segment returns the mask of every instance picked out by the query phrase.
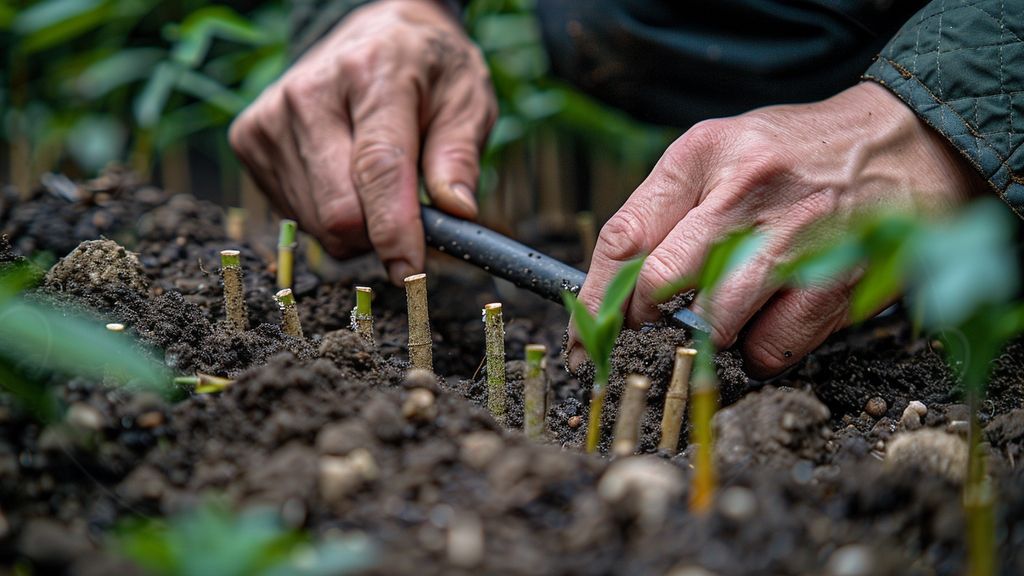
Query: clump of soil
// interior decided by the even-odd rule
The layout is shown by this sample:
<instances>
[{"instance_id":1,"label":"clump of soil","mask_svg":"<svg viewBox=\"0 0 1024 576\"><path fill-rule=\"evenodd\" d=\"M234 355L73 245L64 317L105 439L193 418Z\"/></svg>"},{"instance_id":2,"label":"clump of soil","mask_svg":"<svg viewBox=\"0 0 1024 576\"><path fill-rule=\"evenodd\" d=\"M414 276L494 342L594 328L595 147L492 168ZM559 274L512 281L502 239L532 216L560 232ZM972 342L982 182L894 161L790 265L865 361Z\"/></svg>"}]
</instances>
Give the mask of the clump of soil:
<instances>
[{"instance_id":1,"label":"clump of soil","mask_svg":"<svg viewBox=\"0 0 1024 576\"><path fill-rule=\"evenodd\" d=\"M149 284L138 258L135 254L111 240L94 240L83 242L51 268L44 278L44 287L49 291L64 292L81 297L123 288L133 291L140 296L144 296L148 291Z\"/></svg>"}]
</instances>

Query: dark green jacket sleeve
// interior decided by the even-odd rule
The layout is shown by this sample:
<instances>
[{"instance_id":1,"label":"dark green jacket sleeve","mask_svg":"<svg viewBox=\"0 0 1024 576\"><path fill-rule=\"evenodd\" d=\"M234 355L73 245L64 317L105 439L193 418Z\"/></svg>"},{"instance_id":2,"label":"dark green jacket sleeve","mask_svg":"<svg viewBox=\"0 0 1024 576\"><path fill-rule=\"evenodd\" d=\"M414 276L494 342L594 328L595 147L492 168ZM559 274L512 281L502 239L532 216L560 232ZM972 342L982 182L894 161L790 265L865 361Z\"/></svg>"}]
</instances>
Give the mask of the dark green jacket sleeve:
<instances>
[{"instance_id":1,"label":"dark green jacket sleeve","mask_svg":"<svg viewBox=\"0 0 1024 576\"><path fill-rule=\"evenodd\" d=\"M908 21L883 50L864 76L885 86L911 107L920 117L948 139L979 171L1018 216L1024 217L1024 39L1024 0L934 0Z\"/></svg>"}]
</instances>

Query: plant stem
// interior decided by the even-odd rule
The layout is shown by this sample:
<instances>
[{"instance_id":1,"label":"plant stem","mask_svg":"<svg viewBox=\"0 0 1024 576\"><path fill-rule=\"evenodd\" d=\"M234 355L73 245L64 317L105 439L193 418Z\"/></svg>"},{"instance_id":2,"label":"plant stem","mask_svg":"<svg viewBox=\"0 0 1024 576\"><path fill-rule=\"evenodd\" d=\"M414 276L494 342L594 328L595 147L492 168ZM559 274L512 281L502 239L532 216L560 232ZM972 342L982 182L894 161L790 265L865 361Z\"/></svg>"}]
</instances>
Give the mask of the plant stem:
<instances>
[{"instance_id":1,"label":"plant stem","mask_svg":"<svg viewBox=\"0 0 1024 576\"><path fill-rule=\"evenodd\" d=\"M679 437L683 419L686 409L689 391L689 385L693 364L697 351L691 348L677 347L675 354L675 362L671 380L665 399L661 428L662 432L659 449L674 453L678 450Z\"/></svg>"},{"instance_id":2,"label":"plant stem","mask_svg":"<svg viewBox=\"0 0 1024 576\"><path fill-rule=\"evenodd\" d=\"M593 453L597 452L600 441L601 433L601 423L604 401L606 393L607 381L600 382L599 386L595 376L595 383L592 394L589 410L588 427L586 443L586 453Z\"/></svg>"},{"instance_id":3,"label":"plant stem","mask_svg":"<svg viewBox=\"0 0 1024 576\"><path fill-rule=\"evenodd\" d=\"M176 377L173 381L176 386L191 388L193 392L202 394L222 391L235 382L228 378L199 373L193 376Z\"/></svg>"},{"instance_id":4,"label":"plant stem","mask_svg":"<svg viewBox=\"0 0 1024 576\"><path fill-rule=\"evenodd\" d=\"M427 293L426 275L421 273L404 278L406 288L408 315L408 345L410 364L415 368L419 368L433 372L432 357L432 340L429 319Z\"/></svg>"},{"instance_id":5,"label":"plant stem","mask_svg":"<svg viewBox=\"0 0 1024 576\"><path fill-rule=\"evenodd\" d=\"M693 400L691 404L692 441L698 445L694 466L695 470L690 495L690 508L692 512L700 514L705 513L711 505L717 482L713 456L713 440L712 419L717 407L717 387L715 373L711 358L710 344L706 344L693 378Z\"/></svg>"},{"instance_id":6,"label":"plant stem","mask_svg":"<svg viewBox=\"0 0 1024 576\"><path fill-rule=\"evenodd\" d=\"M281 310L282 316L282 331L286 334L295 338L304 338L298 314L296 302L291 289L285 288L276 293L275 297Z\"/></svg>"},{"instance_id":7,"label":"plant stem","mask_svg":"<svg viewBox=\"0 0 1024 576\"><path fill-rule=\"evenodd\" d=\"M982 434L978 416L981 401L980 394L981 386L967 386L970 417L968 464L968 471L964 487L963 500L967 526L968 564L968 576L994 576L997 572L995 537L995 491L987 471L986 455L981 445Z\"/></svg>"},{"instance_id":8,"label":"plant stem","mask_svg":"<svg viewBox=\"0 0 1024 576\"><path fill-rule=\"evenodd\" d=\"M244 296L244 289L243 274L240 259L240 252L236 250L222 250L221 254L221 272L223 287L225 312L230 330L235 333L240 333L248 330L249 324L246 304Z\"/></svg>"},{"instance_id":9,"label":"plant stem","mask_svg":"<svg viewBox=\"0 0 1024 576\"><path fill-rule=\"evenodd\" d=\"M372 345L375 344L372 309L373 290L370 287L358 286L355 288L356 298L356 305L351 312L350 319L351 328L367 342Z\"/></svg>"},{"instance_id":10,"label":"plant stem","mask_svg":"<svg viewBox=\"0 0 1024 576\"><path fill-rule=\"evenodd\" d=\"M277 275L277 283L279 289L291 288L293 282L294 252L296 244L297 223L293 220L283 219L280 223L278 250Z\"/></svg>"},{"instance_id":11,"label":"plant stem","mask_svg":"<svg viewBox=\"0 0 1024 576\"><path fill-rule=\"evenodd\" d=\"M488 409L494 418L504 424L506 415L506 384L504 327L501 303L491 303L484 306L483 313L485 328L486 356L488 389Z\"/></svg>"},{"instance_id":12,"label":"plant stem","mask_svg":"<svg viewBox=\"0 0 1024 576\"><path fill-rule=\"evenodd\" d=\"M650 387L650 381L642 375L630 375L627 379L624 393L621 399L612 447L612 453L617 456L628 456L634 453L638 444L641 422L646 406L646 394Z\"/></svg>"},{"instance_id":13,"label":"plant stem","mask_svg":"<svg viewBox=\"0 0 1024 576\"><path fill-rule=\"evenodd\" d=\"M525 347L526 367L524 386L524 432L528 439L539 440L543 437L545 430L545 420L547 409L546 346L539 344L530 344Z\"/></svg>"}]
</instances>

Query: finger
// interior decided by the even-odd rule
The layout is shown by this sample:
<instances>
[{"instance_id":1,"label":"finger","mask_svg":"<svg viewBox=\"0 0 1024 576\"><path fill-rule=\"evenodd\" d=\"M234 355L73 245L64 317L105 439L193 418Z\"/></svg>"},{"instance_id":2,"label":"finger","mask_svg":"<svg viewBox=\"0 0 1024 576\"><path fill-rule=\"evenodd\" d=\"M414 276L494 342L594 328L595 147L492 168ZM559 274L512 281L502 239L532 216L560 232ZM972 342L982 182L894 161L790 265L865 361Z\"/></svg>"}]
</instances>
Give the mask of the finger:
<instances>
[{"instance_id":1,"label":"finger","mask_svg":"<svg viewBox=\"0 0 1024 576\"><path fill-rule=\"evenodd\" d=\"M351 163L352 176L368 229L369 240L385 265L393 283L400 286L405 277L423 269L425 247L417 191L417 167L419 135L417 118L418 104L415 86L400 86L388 81L377 81L351 109L354 129L354 139Z\"/></svg>"},{"instance_id":2,"label":"finger","mask_svg":"<svg viewBox=\"0 0 1024 576\"><path fill-rule=\"evenodd\" d=\"M289 111L291 131L304 165L316 219L314 232L327 252L338 258L346 258L365 252L370 248L361 207L350 172L352 138L345 102L331 91L306 81L293 83L285 93L285 101Z\"/></svg>"},{"instance_id":3,"label":"finger","mask_svg":"<svg viewBox=\"0 0 1024 576\"><path fill-rule=\"evenodd\" d=\"M735 228L731 223L713 215L703 206L698 206L688 213L650 254L645 261L626 315L628 323L633 326L657 320L660 315L656 307L660 302L656 297L665 287L676 283L681 279L695 277L700 270L714 241L725 236ZM682 286L680 291L695 287Z\"/></svg>"},{"instance_id":4,"label":"finger","mask_svg":"<svg viewBox=\"0 0 1024 576\"><path fill-rule=\"evenodd\" d=\"M229 142L257 186L265 195L276 212L287 218L295 218L296 214L278 184L278 178L269 159L271 154L266 148L267 144L257 123L254 119L261 102L257 102L252 108L248 109L233 122L229 131Z\"/></svg>"},{"instance_id":5,"label":"finger","mask_svg":"<svg viewBox=\"0 0 1024 576\"><path fill-rule=\"evenodd\" d=\"M479 176L480 154L495 117L492 100L480 97L479 91L470 86L456 86L445 93L446 99L428 127L422 155L422 165L427 188L433 201L441 210L463 218L472 219L477 215L475 192Z\"/></svg>"}]
</instances>

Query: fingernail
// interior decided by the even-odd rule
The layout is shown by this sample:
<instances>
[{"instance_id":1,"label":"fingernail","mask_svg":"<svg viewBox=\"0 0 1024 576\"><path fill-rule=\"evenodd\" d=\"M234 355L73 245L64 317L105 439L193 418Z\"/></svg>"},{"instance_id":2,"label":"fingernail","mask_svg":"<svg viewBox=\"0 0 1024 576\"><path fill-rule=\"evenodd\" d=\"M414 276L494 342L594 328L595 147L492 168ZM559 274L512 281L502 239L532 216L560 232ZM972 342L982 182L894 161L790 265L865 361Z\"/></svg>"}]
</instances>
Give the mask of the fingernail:
<instances>
[{"instance_id":1,"label":"fingernail","mask_svg":"<svg viewBox=\"0 0 1024 576\"><path fill-rule=\"evenodd\" d=\"M391 262L388 266L388 271L389 277L392 283L397 286L403 286L405 278L416 273L416 271L411 264L403 260L398 260Z\"/></svg>"},{"instance_id":2,"label":"fingernail","mask_svg":"<svg viewBox=\"0 0 1024 576\"><path fill-rule=\"evenodd\" d=\"M457 183L450 186L450 188L453 192L456 199L469 214L475 215L477 212L474 193L469 187L461 183Z\"/></svg>"},{"instance_id":3,"label":"fingernail","mask_svg":"<svg viewBox=\"0 0 1024 576\"><path fill-rule=\"evenodd\" d=\"M575 343L573 343L569 348L567 352L567 361L568 367L571 372L576 373L588 359L586 352L583 347Z\"/></svg>"}]
</instances>

